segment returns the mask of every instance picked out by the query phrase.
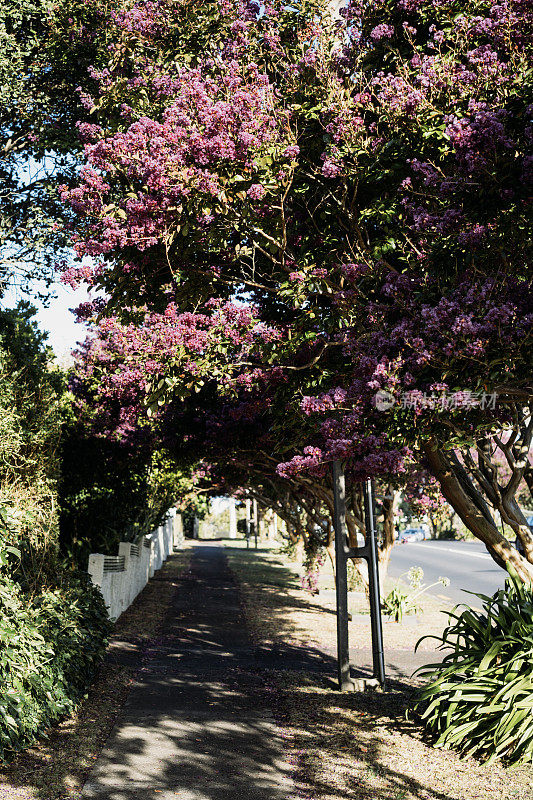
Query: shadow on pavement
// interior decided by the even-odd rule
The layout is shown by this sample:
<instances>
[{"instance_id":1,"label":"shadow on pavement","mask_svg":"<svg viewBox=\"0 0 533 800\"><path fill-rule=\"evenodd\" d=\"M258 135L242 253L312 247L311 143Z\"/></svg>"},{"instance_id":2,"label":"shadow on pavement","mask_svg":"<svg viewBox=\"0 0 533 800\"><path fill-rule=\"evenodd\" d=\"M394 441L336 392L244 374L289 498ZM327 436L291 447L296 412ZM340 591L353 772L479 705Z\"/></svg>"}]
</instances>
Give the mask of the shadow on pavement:
<instances>
[{"instance_id":1,"label":"shadow on pavement","mask_svg":"<svg viewBox=\"0 0 533 800\"><path fill-rule=\"evenodd\" d=\"M420 732L404 715L415 687L405 679L411 673L410 652L406 651L407 663L388 663L388 689L387 693L338 693L336 679L336 654L308 645L286 644L297 633L291 621L291 612L303 608L324 613L322 606L295 596L289 590L299 586L292 573L278 561L257 552L255 565L246 567L246 584L253 584L259 576L264 583L258 587L264 601L264 592L268 593L267 606L271 613L271 632L276 642L256 649L261 652L260 664L273 690L272 705L278 723L292 741L293 775L296 787L296 797L329 800L389 798L396 800L458 800L456 794L436 790L429 784L384 764L384 752L390 745L389 735L405 735L420 740ZM371 650L357 652L359 667L351 669L354 677L368 676L372 674ZM422 660L434 660L435 654L424 653ZM376 775L379 780L379 789L375 782Z\"/></svg>"},{"instance_id":2,"label":"shadow on pavement","mask_svg":"<svg viewBox=\"0 0 533 800\"><path fill-rule=\"evenodd\" d=\"M378 771L389 793L378 796L427 800L455 800L455 796L435 792L406 775L382 766L383 730L413 731L402 717L411 687L395 681L387 695L338 694L325 688L335 677L335 656L312 646L299 646L290 642L295 632L288 617L291 608L323 611L317 604L290 595L286 585L298 588L297 581L280 573L284 566L271 563L260 551L251 551L272 611L272 625L277 631L277 643L270 646L253 645L247 629L240 594L222 547L200 542L195 548L188 572L175 580L175 593L160 636L141 652L127 645L118 648L116 658L131 666L137 657L139 667L127 700L81 794L65 791L54 800L79 797L112 800L255 800L373 798L372 775ZM336 792L318 754L335 756L350 794ZM301 683L307 683L311 691L294 696ZM50 798L37 788L34 797ZM347 730L339 736L339 725Z\"/></svg>"},{"instance_id":3,"label":"shadow on pavement","mask_svg":"<svg viewBox=\"0 0 533 800\"><path fill-rule=\"evenodd\" d=\"M184 800L222 800L241 797L256 800L286 797L291 785L284 744L271 711L271 694L261 667L262 655L250 643L238 594L222 548L205 543L195 547L189 571L182 581L164 625L163 634L145 654L145 663L138 675L127 703L82 793L82 797L115 800L170 798Z\"/></svg>"}]
</instances>

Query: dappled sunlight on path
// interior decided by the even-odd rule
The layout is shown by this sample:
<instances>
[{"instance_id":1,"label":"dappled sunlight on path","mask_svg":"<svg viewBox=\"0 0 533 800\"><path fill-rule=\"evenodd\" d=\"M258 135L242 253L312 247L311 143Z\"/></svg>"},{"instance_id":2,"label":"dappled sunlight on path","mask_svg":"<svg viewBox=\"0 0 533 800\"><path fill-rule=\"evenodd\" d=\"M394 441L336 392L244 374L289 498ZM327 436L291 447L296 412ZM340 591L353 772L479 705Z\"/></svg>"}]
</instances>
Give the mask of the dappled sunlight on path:
<instances>
[{"instance_id":1,"label":"dappled sunlight on path","mask_svg":"<svg viewBox=\"0 0 533 800\"><path fill-rule=\"evenodd\" d=\"M285 657L304 670L311 654L321 670L334 674L336 655L336 606L334 590L321 590L319 594L313 595L301 589L298 566L288 562L284 556L270 549L246 550L228 547L229 564L236 570L244 590L244 599L250 608L249 624L254 640L279 656L278 663L282 668ZM446 622L446 615L431 612L421 618L405 617L402 625L384 622L385 659L389 677L402 679L409 678L417 667L442 658L442 654L435 650L434 640L425 640L417 654L413 650L419 638L425 635L438 632ZM372 673L372 659L370 617L367 608L368 604L363 600L356 605L364 607L367 613L354 613L349 626L351 662L354 668L353 674L366 676Z\"/></svg>"},{"instance_id":2,"label":"dappled sunlight on path","mask_svg":"<svg viewBox=\"0 0 533 800\"><path fill-rule=\"evenodd\" d=\"M104 749L83 790L83 797L117 800L176 798L183 800L221 800L240 797L255 800L286 797L291 788L284 756L284 746L269 708L269 690L258 668L257 655L250 643L232 576L227 567L223 548L204 543L195 548L188 573L183 576L163 628L162 635L145 655L146 661L136 680L128 701Z\"/></svg>"},{"instance_id":3,"label":"dappled sunlight on path","mask_svg":"<svg viewBox=\"0 0 533 800\"><path fill-rule=\"evenodd\" d=\"M416 683L408 678L415 664L409 638L404 636L405 647L386 650L388 684L386 692L338 692L335 677L335 648L331 646L331 622L334 616L323 609L321 596L312 596L300 590L295 572L281 554L266 550L255 552L229 547L229 561L239 579L249 626L254 633L257 649L263 651L262 666L270 665L268 678L277 695L276 718L290 747L294 790L289 797L301 800L491 800L533 800L532 769L507 770L500 764L482 764L473 758L461 759L454 752L434 749L420 726L405 716ZM356 647L351 652L353 677L370 672L371 650ZM426 652L419 655L420 663L435 659L436 653ZM405 626L396 626L398 631L405 631Z\"/></svg>"}]
</instances>

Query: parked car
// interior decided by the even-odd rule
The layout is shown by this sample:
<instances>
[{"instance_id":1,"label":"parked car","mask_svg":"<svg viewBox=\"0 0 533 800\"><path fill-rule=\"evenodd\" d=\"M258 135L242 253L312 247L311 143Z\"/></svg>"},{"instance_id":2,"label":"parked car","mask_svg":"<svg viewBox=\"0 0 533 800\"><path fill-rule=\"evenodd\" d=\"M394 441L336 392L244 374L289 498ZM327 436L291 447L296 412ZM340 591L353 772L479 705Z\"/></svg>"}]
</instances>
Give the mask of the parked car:
<instances>
[{"instance_id":1,"label":"parked car","mask_svg":"<svg viewBox=\"0 0 533 800\"><path fill-rule=\"evenodd\" d=\"M414 542L423 541L425 538L425 534L422 528L407 528L400 534L399 539L402 542Z\"/></svg>"}]
</instances>

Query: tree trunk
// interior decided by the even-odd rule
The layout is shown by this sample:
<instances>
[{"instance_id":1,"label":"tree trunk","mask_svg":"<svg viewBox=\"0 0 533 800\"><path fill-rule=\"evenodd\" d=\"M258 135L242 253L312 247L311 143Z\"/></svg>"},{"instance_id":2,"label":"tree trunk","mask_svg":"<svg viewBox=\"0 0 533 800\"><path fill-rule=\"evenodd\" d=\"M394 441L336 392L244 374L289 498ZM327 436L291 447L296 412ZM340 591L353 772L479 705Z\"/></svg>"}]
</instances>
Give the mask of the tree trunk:
<instances>
[{"instance_id":1,"label":"tree trunk","mask_svg":"<svg viewBox=\"0 0 533 800\"><path fill-rule=\"evenodd\" d=\"M302 534L300 534L297 539L295 545L295 559L299 564L303 564L305 557L305 542L304 538Z\"/></svg>"},{"instance_id":2,"label":"tree trunk","mask_svg":"<svg viewBox=\"0 0 533 800\"><path fill-rule=\"evenodd\" d=\"M231 497L229 499L229 539L237 539L237 524L236 507L236 503L235 498Z\"/></svg>"},{"instance_id":3,"label":"tree trunk","mask_svg":"<svg viewBox=\"0 0 533 800\"><path fill-rule=\"evenodd\" d=\"M397 513L400 495L399 492L394 490L393 486L389 484L385 489L385 494L382 502L383 516L383 537L382 542L378 550L378 555L380 583L381 585L387 574L391 554L395 539L395 520Z\"/></svg>"},{"instance_id":4,"label":"tree trunk","mask_svg":"<svg viewBox=\"0 0 533 800\"><path fill-rule=\"evenodd\" d=\"M429 468L433 475L440 485L442 493L468 529L479 539L483 542L495 562L500 566L505 567L506 562L510 562L514 567L522 580L529 585L533 585L533 565L520 555L516 549L511 545L499 531L495 523L487 515L486 505L480 495L478 504L471 496L471 486L469 492L465 489L464 476L457 474L446 453L437 447L436 442L428 442L424 448Z\"/></svg>"}]
</instances>

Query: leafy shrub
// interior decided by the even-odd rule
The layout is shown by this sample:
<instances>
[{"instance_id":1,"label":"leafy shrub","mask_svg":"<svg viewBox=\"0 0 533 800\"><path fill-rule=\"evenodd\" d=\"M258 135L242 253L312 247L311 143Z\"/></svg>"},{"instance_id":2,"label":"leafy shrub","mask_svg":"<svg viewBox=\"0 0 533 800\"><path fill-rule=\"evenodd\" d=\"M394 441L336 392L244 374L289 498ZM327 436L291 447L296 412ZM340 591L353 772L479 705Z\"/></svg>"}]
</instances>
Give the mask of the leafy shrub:
<instances>
[{"instance_id":1,"label":"leafy shrub","mask_svg":"<svg viewBox=\"0 0 533 800\"><path fill-rule=\"evenodd\" d=\"M18 751L32 744L51 724L72 711L84 694L102 659L110 624L101 595L91 584L86 574L64 571L54 587L43 590L29 600L15 581L7 575L0 575L0 759L7 760Z\"/></svg>"},{"instance_id":2,"label":"leafy shrub","mask_svg":"<svg viewBox=\"0 0 533 800\"><path fill-rule=\"evenodd\" d=\"M420 609L417 605L412 603L408 593L397 584L387 595L383 602L383 608L386 614L396 622L401 622L405 614L415 613Z\"/></svg>"},{"instance_id":3,"label":"leafy shrub","mask_svg":"<svg viewBox=\"0 0 533 800\"><path fill-rule=\"evenodd\" d=\"M89 428L85 428L83 419L65 426L61 450L61 472L59 482L59 544L62 555L77 567L86 570L90 553L115 553L120 541L133 541L140 535L149 533L163 521L168 510L188 488L187 472L180 470L175 461L163 452L154 452L145 444L132 444L110 441L92 434Z\"/></svg>"},{"instance_id":4,"label":"leafy shrub","mask_svg":"<svg viewBox=\"0 0 533 800\"><path fill-rule=\"evenodd\" d=\"M423 585L422 582L424 573L421 567L412 567L407 573L412 594L408 593L397 583L389 593L383 602L383 608L386 614L390 616L395 622L401 622L403 618L404 614L418 613L421 609L416 600L425 592L439 584L445 586L449 585L449 579L443 576L439 577L438 581L430 585Z\"/></svg>"},{"instance_id":5,"label":"leafy shrub","mask_svg":"<svg viewBox=\"0 0 533 800\"><path fill-rule=\"evenodd\" d=\"M481 756L490 762L500 758L513 765L533 761L533 590L523 585L513 567L508 563L509 576L504 587L491 597L476 593L484 607L480 613L466 606L460 614L451 613L449 625L440 637L428 637L440 640L439 649L452 648L441 663L428 665L417 671L429 678L429 683L419 691L414 710L419 715L430 732L436 736L436 747L454 748L463 754Z\"/></svg>"},{"instance_id":6,"label":"leafy shrub","mask_svg":"<svg viewBox=\"0 0 533 800\"><path fill-rule=\"evenodd\" d=\"M31 306L23 302L16 310L0 311L0 544L15 546L21 551L21 558L17 563L17 578L30 592L43 584L48 565L57 550L57 514L56 483L59 470L58 445L61 433L65 388L64 376L54 365L42 334L37 330Z\"/></svg>"}]
</instances>

